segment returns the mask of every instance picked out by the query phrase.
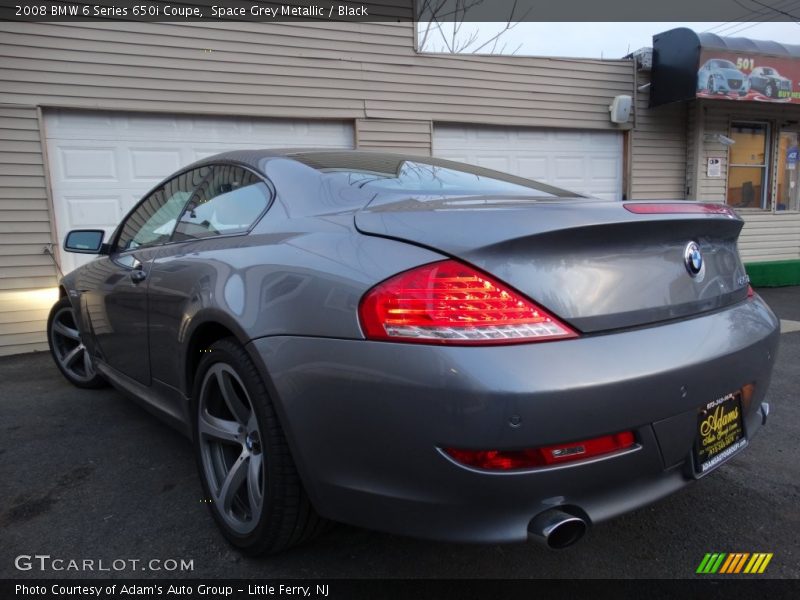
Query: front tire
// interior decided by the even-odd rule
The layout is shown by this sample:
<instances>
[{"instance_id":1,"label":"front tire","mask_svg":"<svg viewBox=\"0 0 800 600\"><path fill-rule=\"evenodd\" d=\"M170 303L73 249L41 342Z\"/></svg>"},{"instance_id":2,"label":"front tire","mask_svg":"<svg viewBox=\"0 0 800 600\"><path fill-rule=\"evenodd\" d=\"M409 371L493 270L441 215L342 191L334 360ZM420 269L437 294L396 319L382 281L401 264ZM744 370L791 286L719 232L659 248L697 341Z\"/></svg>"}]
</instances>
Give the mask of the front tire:
<instances>
[{"instance_id":1,"label":"front tire","mask_svg":"<svg viewBox=\"0 0 800 600\"><path fill-rule=\"evenodd\" d=\"M73 309L69 299L65 296L54 305L49 314L47 325L47 335L50 351L56 365L66 379L75 386L81 388L99 388L107 385L105 379L95 371L92 358L83 343L81 335L78 329Z\"/></svg>"},{"instance_id":2,"label":"front tire","mask_svg":"<svg viewBox=\"0 0 800 600\"><path fill-rule=\"evenodd\" d=\"M309 540L322 530L326 522L316 514L303 488L282 429L266 388L255 366L245 350L232 337L217 342L205 350L196 372L193 393L193 426L195 455L207 501L213 517L226 539L243 552L255 555L278 552Z\"/></svg>"},{"instance_id":3,"label":"front tire","mask_svg":"<svg viewBox=\"0 0 800 600\"><path fill-rule=\"evenodd\" d=\"M765 88L765 95L769 98L773 98L773 97L775 93L775 89L772 83L768 83Z\"/></svg>"}]
</instances>

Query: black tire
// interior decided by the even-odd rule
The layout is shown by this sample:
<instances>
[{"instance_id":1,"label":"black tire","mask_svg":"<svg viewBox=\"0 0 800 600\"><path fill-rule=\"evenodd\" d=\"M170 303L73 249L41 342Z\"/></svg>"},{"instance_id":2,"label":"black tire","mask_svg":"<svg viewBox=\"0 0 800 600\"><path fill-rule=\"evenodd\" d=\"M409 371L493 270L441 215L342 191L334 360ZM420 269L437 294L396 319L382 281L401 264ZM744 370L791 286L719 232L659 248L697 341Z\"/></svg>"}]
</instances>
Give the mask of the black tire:
<instances>
[{"instance_id":1,"label":"black tire","mask_svg":"<svg viewBox=\"0 0 800 600\"><path fill-rule=\"evenodd\" d=\"M248 354L234 338L225 338L206 349L195 374L192 397L194 451L203 489L213 517L226 539L239 550L250 555L273 554L308 541L325 529L328 522L317 515L303 487L277 415L265 385ZM209 417L217 422L239 425L236 440L218 438L209 431ZM237 419L223 390L223 379L234 388L233 395L241 401L240 408L251 406L244 419ZM260 474L257 479L261 492L251 496L251 465L258 449ZM247 480L226 487L235 491L232 501L228 503L225 482L233 478L234 467L246 473ZM250 423L242 428L241 422Z\"/></svg>"},{"instance_id":2,"label":"black tire","mask_svg":"<svg viewBox=\"0 0 800 600\"><path fill-rule=\"evenodd\" d=\"M715 83L713 77L709 77L707 84L707 88L709 93L714 94L716 93L716 89Z\"/></svg>"},{"instance_id":3,"label":"black tire","mask_svg":"<svg viewBox=\"0 0 800 600\"><path fill-rule=\"evenodd\" d=\"M73 308L68 298L63 296L51 309L47 323L47 337L51 355L57 367L65 378L73 385L80 388L94 389L104 387L108 385L107 381L98 373L94 369L92 358L84 347L74 314Z\"/></svg>"}]
</instances>

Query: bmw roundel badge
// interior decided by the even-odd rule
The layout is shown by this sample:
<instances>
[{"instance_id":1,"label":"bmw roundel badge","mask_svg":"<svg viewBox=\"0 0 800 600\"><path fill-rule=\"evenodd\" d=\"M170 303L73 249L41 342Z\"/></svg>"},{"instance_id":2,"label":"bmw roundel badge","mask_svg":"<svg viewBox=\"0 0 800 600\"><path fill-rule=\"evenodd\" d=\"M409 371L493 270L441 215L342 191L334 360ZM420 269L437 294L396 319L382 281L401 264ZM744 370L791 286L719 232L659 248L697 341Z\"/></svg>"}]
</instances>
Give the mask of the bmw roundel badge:
<instances>
[{"instance_id":1,"label":"bmw roundel badge","mask_svg":"<svg viewBox=\"0 0 800 600\"><path fill-rule=\"evenodd\" d=\"M696 277L703 269L703 257L698 245L694 242L689 242L686 247L684 253L684 261L687 271L692 277Z\"/></svg>"}]
</instances>

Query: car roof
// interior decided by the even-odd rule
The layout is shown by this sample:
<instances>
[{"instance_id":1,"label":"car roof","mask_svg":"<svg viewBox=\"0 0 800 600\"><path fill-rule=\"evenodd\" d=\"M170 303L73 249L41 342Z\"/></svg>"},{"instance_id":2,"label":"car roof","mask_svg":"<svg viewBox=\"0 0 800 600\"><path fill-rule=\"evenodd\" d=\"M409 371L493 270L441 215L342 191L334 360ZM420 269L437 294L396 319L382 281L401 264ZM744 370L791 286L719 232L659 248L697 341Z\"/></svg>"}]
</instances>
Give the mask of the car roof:
<instances>
[{"instance_id":1,"label":"car roof","mask_svg":"<svg viewBox=\"0 0 800 600\"><path fill-rule=\"evenodd\" d=\"M230 151L207 157L188 166L184 170L221 162L232 162L245 165L265 175L266 165L270 160L282 158L295 161L320 172L354 170L375 173L398 173L406 160L443 168L461 170L468 169L470 173L487 177L498 177L506 181L528 187L534 187L540 191L562 197L582 196L544 183L475 165L470 165L430 156L368 151L302 148L279 148L277 149L259 149Z\"/></svg>"},{"instance_id":2,"label":"car roof","mask_svg":"<svg viewBox=\"0 0 800 600\"><path fill-rule=\"evenodd\" d=\"M366 168L370 165L374 166L373 170L378 170L378 166L405 160L415 159L432 163L443 162L429 156L390 153L326 148L271 148L267 149L246 149L229 151L206 157L188 166L187 169L220 162L234 162L243 164L257 170L262 170L264 160L279 158L293 159L315 169L324 169L350 167L359 167Z\"/></svg>"}]
</instances>

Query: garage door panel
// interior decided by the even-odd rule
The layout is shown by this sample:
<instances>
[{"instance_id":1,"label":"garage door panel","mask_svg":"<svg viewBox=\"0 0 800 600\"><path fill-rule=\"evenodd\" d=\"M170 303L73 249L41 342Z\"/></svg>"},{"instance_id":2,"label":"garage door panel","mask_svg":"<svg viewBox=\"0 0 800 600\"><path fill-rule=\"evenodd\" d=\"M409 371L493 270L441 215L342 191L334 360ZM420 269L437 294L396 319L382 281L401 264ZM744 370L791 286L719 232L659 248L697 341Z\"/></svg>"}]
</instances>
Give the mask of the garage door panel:
<instances>
[{"instance_id":1,"label":"garage door panel","mask_svg":"<svg viewBox=\"0 0 800 600\"><path fill-rule=\"evenodd\" d=\"M122 198L118 195L105 195L101 196L63 196L62 201L66 207L68 219L72 227L102 227L119 220L121 216L120 211Z\"/></svg>"},{"instance_id":2,"label":"garage door panel","mask_svg":"<svg viewBox=\"0 0 800 600\"><path fill-rule=\"evenodd\" d=\"M481 129L475 132L474 138L477 140L496 140L503 141L508 139L509 132L503 128L499 128L495 129L491 128Z\"/></svg>"},{"instance_id":3,"label":"garage door panel","mask_svg":"<svg viewBox=\"0 0 800 600\"><path fill-rule=\"evenodd\" d=\"M589 157L589 169L590 177L596 181L607 181L616 182L616 173L619 168L619 160L614 158L593 157Z\"/></svg>"},{"instance_id":4,"label":"garage door panel","mask_svg":"<svg viewBox=\"0 0 800 600\"><path fill-rule=\"evenodd\" d=\"M321 147L351 149L354 143L353 123L345 121L312 121L151 114L50 110L45 113L45 129L53 194L56 232L61 245L67 231L74 228L101 228L111 233L122 217L156 184L180 168L197 160L229 150L277 147ZM91 259L87 256L62 253L62 269L67 272Z\"/></svg>"},{"instance_id":5,"label":"garage door panel","mask_svg":"<svg viewBox=\"0 0 800 600\"><path fill-rule=\"evenodd\" d=\"M562 142L570 144L579 144L583 143L586 136L581 132L563 131L559 131L554 134L555 139L559 142Z\"/></svg>"},{"instance_id":6,"label":"garage door panel","mask_svg":"<svg viewBox=\"0 0 800 600\"><path fill-rule=\"evenodd\" d=\"M58 147L58 159L57 164L59 171L56 175L66 182L114 181L118 180L117 163L114 147L94 147L66 145Z\"/></svg>"},{"instance_id":7,"label":"garage door panel","mask_svg":"<svg viewBox=\"0 0 800 600\"><path fill-rule=\"evenodd\" d=\"M154 184L187 163L182 155L182 151L179 147L169 148L138 148L134 147L127 150L129 158L131 181L135 182L142 181L152 181Z\"/></svg>"},{"instance_id":8,"label":"garage door panel","mask_svg":"<svg viewBox=\"0 0 800 600\"><path fill-rule=\"evenodd\" d=\"M61 137L75 137L80 136L85 137L90 133L109 135L114 128L112 113L88 113L49 111L47 115L47 125L48 133L57 134Z\"/></svg>"},{"instance_id":9,"label":"garage door panel","mask_svg":"<svg viewBox=\"0 0 800 600\"><path fill-rule=\"evenodd\" d=\"M121 117L123 124L122 129L126 129L135 133L149 131L154 134L164 135L170 132L176 133L179 129L178 122L176 117L165 115L128 115ZM186 125L191 122L183 121Z\"/></svg>"},{"instance_id":10,"label":"garage door panel","mask_svg":"<svg viewBox=\"0 0 800 600\"><path fill-rule=\"evenodd\" d=\"M518 159L517 173L522 176L537 180L546 180L548 172L548 158L545 156L523 156Z\"/></svg>"},{"instance_id":11,"label":"garage door panel","mask_svg":"<svg viewBox=\"0 0 800 600\"><path fill-rule=\"evenodd\" d=\"M546 141L548 138L548 133L544 131L536 130L520 130L516 132L516 138L522 142L529 141Z\"/></svg>"},{"instance_id":12,"label":"garage door panel","mask_svg":"<svg viewBox=\"0 0 800 600\"><path fill-rule=\"evenodd\" d=\"M554 157L555 176L558 180L583 181L584 177L585 169L583 157L575 156L558 156Z\"/></svg>"},{"instance_id":13,"label":"garage door panel","mask_svg":"<svg viewBox=\"0 0 800 600\"><path fill-rule=\"evenodd\" d=\"M434 135L440 146L452 149L454 143L459 143L464 144L467 140L468 132L466 128L452 127L436 127L434 130Z\"/></svg>"},{"instance_id":14,"label":"garage door panel","mask_svg":"<svg viewBox=\"0 0 800 600\"><path fill-rule=\"evenodd\" d=\"M622 199L622 136L620 132L566 130L442 124L434 126L433 147L434 156L460 161L509 172L577 192L614 200Z\"/></svg>"},{"instance_id":15,"label":"garage door panel","mask_svg":"<svg viewBox=\"0 0 800 600\"><path fill-rule=\"evenodd\" d=\"M592 132L586 134L586 142L590 148L594 148L599 149L603 148L615 151L619 149L621 142L621 134L612 132Z\"/></svg>"}]
</instances>

